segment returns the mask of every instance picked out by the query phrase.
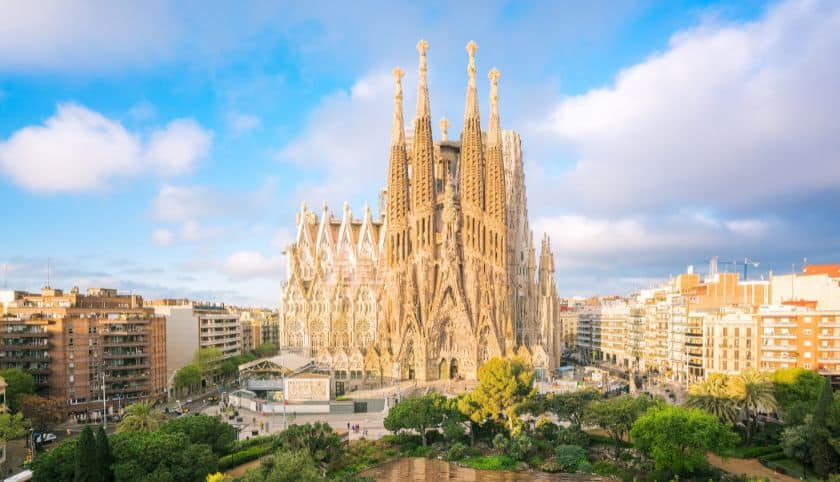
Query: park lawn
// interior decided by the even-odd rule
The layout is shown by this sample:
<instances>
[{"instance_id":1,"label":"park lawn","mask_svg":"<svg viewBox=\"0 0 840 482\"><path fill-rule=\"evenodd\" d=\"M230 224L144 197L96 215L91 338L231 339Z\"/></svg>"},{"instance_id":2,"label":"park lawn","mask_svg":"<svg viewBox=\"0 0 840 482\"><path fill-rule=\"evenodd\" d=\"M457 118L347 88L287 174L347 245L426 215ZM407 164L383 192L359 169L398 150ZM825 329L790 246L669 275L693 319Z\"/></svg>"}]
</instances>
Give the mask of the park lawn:
<instances>
[{"instance_id":1,"label":"park lawn","mask_svg":"<svg viewBox=\"0 0 840 482\"><path fill-rule=\"evenodd\" d=\"M784 468L788 473L787 475L794 477L801 478L802 473L802 464L795 459L787 458L772 461L772 462ZM816 474L809 469L806 471L807 475L807 480L815 481L819 481L823 480Z\"/></svg>"}]
</instances>

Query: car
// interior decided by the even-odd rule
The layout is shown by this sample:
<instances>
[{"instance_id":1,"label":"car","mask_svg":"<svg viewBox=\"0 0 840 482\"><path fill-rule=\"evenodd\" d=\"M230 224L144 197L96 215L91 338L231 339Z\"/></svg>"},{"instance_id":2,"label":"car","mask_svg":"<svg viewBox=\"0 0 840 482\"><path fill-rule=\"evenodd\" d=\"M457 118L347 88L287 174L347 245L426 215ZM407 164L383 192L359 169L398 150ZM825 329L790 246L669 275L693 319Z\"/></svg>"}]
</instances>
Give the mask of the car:
<instances>
[{"instance_id":1,"label":"car","mask_svg":"<svg viewBox=\"0 0 840 482\"><path fill-rule=\"evenodd\" d=\"M57 440L57 436L52 433L39 433L35 435L35 442L39 444L45 444L50 443Z\"/></svg>"}]
</instances>

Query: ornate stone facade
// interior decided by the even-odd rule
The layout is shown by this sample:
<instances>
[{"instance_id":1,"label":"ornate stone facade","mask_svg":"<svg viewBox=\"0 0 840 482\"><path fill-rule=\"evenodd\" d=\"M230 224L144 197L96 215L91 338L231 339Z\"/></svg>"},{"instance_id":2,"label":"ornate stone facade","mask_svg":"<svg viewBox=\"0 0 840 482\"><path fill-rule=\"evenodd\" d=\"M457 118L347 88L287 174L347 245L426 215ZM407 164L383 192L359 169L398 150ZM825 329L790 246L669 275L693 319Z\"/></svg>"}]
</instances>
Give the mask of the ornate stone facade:
<instances>
[{"instance_id":1,"label":"ornate stone facade","mask_svg":"<svg viewBox=\"0 0 840 482\"><path fill-rule=\"evenodd\" d=\"M417 104L411 137L407 139L403 123L401 69L394 69L396 91L384 211L376 220L366 205L362 219L354 218L346 203L340 219L333 216L325 205L320 217L303 205L297 217L297 239L287 250L288 280L283 289L280 312L281 342L286 346L309 350L321 362L333 367L337 380L347 380L350 386L374 386L392 378L428 380L456 377L475 378L479 365L492 356L522 355L536 366L550 370L558 351L554 348L555 325L559 320L558 297L553 275L554 263L547 236L543 241L539 269L529 225L520 139L518 133L501 130L498 106L498 70L490 70L490 111L488 131L481 130L476 82L475 43L470 41L464 128L459 141L447 140L448 120L441 119L441 141L433 141L426 61L427 44L421 40Z\"/></svg>"}]
</instances>

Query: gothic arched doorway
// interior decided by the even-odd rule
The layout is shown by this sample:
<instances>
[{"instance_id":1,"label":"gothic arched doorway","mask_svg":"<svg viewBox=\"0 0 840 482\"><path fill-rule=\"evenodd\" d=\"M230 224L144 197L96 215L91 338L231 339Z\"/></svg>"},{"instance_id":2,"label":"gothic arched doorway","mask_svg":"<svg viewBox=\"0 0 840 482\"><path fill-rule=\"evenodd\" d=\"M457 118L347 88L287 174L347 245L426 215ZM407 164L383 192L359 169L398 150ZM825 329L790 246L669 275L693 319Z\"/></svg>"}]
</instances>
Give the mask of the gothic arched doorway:
<instances>
[{"instance_id":1,"label":"gothic arched doorway","mask_svg":"<svg viewBox=\"0 0 840 482\"><path fill-rule=\"evenodd\" d=\"M415 371L414 366L409 366L408 371L408 380L414 380L415 378Z\"/></svg>"},{"instance_id":2,"label":"gothic arched doorway","mask_svg":"<svg viewBox=\"0 0 840 482\"><path fill-rule=\"evenodd\" d=\"M445 359L441 359L438 366L439 375L439 379L446 379L450 378L450 375L447 364Z\"/></svg>"},{"instance_id":3,"label":"gothic arched doorway","mask_svg":"<svg viewBox=\"0 0 840 482\"><path fill-rule=\"evenodd\" d=\"M454 379L456 379L458 375L458 366L456 358L452 358L450 363L449 370L449 378Z\"/></svg>"}]
</instances>

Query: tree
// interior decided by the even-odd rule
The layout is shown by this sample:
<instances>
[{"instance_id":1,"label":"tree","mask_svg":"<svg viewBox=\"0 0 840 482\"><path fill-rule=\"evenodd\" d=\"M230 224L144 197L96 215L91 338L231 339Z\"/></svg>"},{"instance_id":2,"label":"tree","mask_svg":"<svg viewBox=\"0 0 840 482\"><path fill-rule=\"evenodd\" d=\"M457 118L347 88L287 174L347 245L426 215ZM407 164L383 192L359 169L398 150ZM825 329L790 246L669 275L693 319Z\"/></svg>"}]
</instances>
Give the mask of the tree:
<instances>
[{"instance_id":1,"label":"tree","mask_svg":"<svg viewBox=\"0 0 840 482\"><path fill-rule=\"evenodd\" d=\"M442 424L444 417L444 408L441 396L433 394L417 398L410 398L404 399L391 408L384 420L384 427L390 431L395 432L405 429L411 429L416 431L421 435L422 445L426 446L426 429Z\"/></svg>"},{"instance_id":2,"label":"tree","mask_svg":"<svg viewBox=\"0 0 840 482\"><path fill-rule=\"evenodd\" d=\"M194 355L193 363L197 365L201 371L205 376L215 370L219 362L223 357L223 353L218 348L212 347L200 348Z\"/></svg>"},{"instance_id":3,"label":"tree","mask_svg":"<svg viewBox=\"0 0 840 482\"><path fill-rule=\"evenodd\" d=\"M614 398L600 401L593 401L587 406L585 420L592 424L605 429L614 442L615 452L618 457L625 435L629 433L635 422L653 403L646 396L634 397L629 394Z\"/></svg>"},{"instance_id":4,"label":"tree","mask_svg":"<svg viewBox=\"0 0 840 482\"><path fill-rule=\"evenodd\" d=\"M74 480L76 456L76 449L79 439L78 437L74 437L63 442L54 448L46 452L41 453L32 461L33 478L33 482L43 482L70 481Z\"/></svg>"},{"instance_id":5,"label":"tree","mask_svg":"<svg viewBox=\"0 0 840 482\"><path fill-rule=\"evenodd\" d=\"M161 431L171 433L182 433L186 435L192 443L201 443L209 445L217 457L228 453L237 437L237 432L235 428L229 424L222 421L217 418L203 415L196 416L183 417L172 420L162 425Z\"/></svg>"},{"instance_id":6,"label":"tree","mask_svg":"<svg viewBox=\"0 0 840 482\"><path fill-rule=\"evenodd\" d=\"M93 433L90 426L85 426L82 432L77 445L76 444L75 461L74 482L102 482L102 475L97 465L96 454L96 444Z\"/></svg>"},{"instance_id":7,"label":"tree","mask_svg":"<svg viewBox=\"0 0 840 482\"><path fill-rule=\"evenodd\" d=\"M467 395L468 401L463 403L462 407L471 411L467 414L475 423L482 423L486 418L502 425L507 424L508 430L512 432L516 423L519 419L518 415L521 404L534 394L534 372L532 367L519 358L504 358L495 357L482 364L478 371L478 386Z\"/></svg>"},{"instance_id":8,"label":"tree","mask_svg":"<svg viewBox=\"0 0 840 482\"><path fill-rule=\"evenodd\" d=\"M737 443L738 437L728 426L724 425L714 416L700 409L661 405L650 409L636 421L630 432L634 445L653 459L658 469L670 471L674 473L692 472L706 464L705 451L725 453Z\"/></svg>"},{"instance_id":9,"label":"tree","mask_svg":"<svg viewBox=\"0 0 840 482\"><path fill-rule=\"evenodd\" d=\"M242 478L242 482L324 482L328 480L320 474L311 457L305 451L278 451L272 456L263 458L260 468L249 472Z\"/></svg>"},{"instance_id":10,"label":"tree","mask_svg":"<svg viewBox=\"0 0 840 482\"><path fill-rule=\"evenodd\" d=\"M277 347L273 344L269 342L260 345L256 347L254 351L258 358L270 357L276 355L278 351Z\"/></svg>"},{"instance_id":11,"label":"tree","mask_svg":"<svg viewBox=\"0 0 840 482\"><path fill-rule=\"evenodd\" d=\"M833 397L829 379L824 377L822 389L814 409L810 447L811 460L815 472L825 479L829 474L836 473L840 464L840 457L831 442L832 435L829 429L829 417L831 413Z\"/></svg>"},{"instance_id":12,"label":"tree","mask_svg":"<svg viewBox=\"0 0 840 482\"><path fill-rule=\"evenodd\" d=\"M209 473L215 473L218 469L218 459L207 444L193 444L184 433L167 433L160 430L152 432L137 431L118 433L110 439L114 459L113 468L115 481L147 481L192 482L204 480Z\"/></svg>"},{"instance_id":13,"label":"tree","mask_svg":"<svg viewBox=\"0 0 840 482\"><path fill-rule=\"evenodd\" d=\"M190 390L201 383L202 375L202 371L198 364L189 364L186 365L176 372L174 379L174 384L177 389L186 389Z\"/></svg>"},{"instance_id":14,"label":"tree","mask_svg":"<svg viewBox=\"0 0 840 482\"><path fill-rule=\"evenodd\" d=\"M62 421L64 414L64 402L58 398L52 397L42 397L38 395L29 394L19 397L19 402L20 410L27 418L31 420L33 430L37 432L45 432L49 430L54 426Z\"/></svg>"},{"instance_id":15,"label":"tree","mask_svg":"<svg viewBox=\"0 0 840 482\"><path fill-rule=\"evenodd\" d=\"M579 429L584 421L585 411L589 403L602 397L597 391L590 389L585 389L572 392L564 393L553 393L545 395L535 394L521 406L520 412L525 413L531 413L535 415L540 415L547 412L553 413L560 420L564 420L569 421L571 425Z\"/></svg>"},{"instance_id":16,"label":"tree","mask_svg":"<svg viewBox=\"0 0 840 482\"><path fill-rule=\"evenodd\" d=\"M19 368L9 368L11 369L0 370L0 376L7 382L6 395L6 399L9 410L15 412L19 410L19 406L18 402L21 395L27 394L31 394L35 392L35 386L34 379L31 374Z\"/></svg>"},{"instance_id":17,"label":"tree","mask_svg":"<svg viewBox=\"0 0 840 482\"><path fill-rule=\"evenodd\" d=\"M112 456L108 437L103 427L100 425L97 431L95 440L96 456L96 465L99 470L101 479L104 482L111 482L114 480L112 468L113 459Z\"/></svg>"},{"instance_id":18,"label":"tree","mask_svg":"<svg viewBox=\"0 0 840 482\"><path fill-rule=\"evenodd\" d=\"M150 432L157 430L160 425L164 420L164 415L153 410L151 403L147 401L141 401L128 406L125 411L122 421L117 425L117 433L133 431Z\"/></svg>"},{"instance_id":19,"label":"tree","mask_svg":"<svg viewBox=\"0 0 840 482\"><path fill-rule=\"evenodd\" d=\"M791 426L803 424L806 416L812 413L822 387L823 377L816 372L800 368L785 368L773 372L771 376L775 398L786 425Z\"/></svg>"},{"instance_id":20,"label":"tree","mask_svg":"<svg viewBox=\"0 0 840 482\"><path fill-rule=\"evenodd\" d=\"M714 415L724 422L734 423L737 417L738 409L735 398L731 394L729 377L723 374L710 374L709 377L701 382L692 384L689 388L686 405L690 407L702 409Z\"/></svg>"},{"instance_id":21,"label":"tree","mask_svg":"<svg viewBox=\"0 0 840 482\"><path fill-rule=\"evenodd\" d=\"M6 441L22 437L28 434L28 430L30 426L30 422L26 419L22 413L10 414L12 413L0 413L0 440Z\"/></svg>"},{"instance_id":22,"label":"tree","mask_svg":"<svg viewBox=\"0 0 840 482\"><path fill-rule=\"evenodd\" d=\"M798 460L804 464L810 463L810 444L813 433L813 427L809 419L809 423L785 428L781 435L780 444L787 456Z\"/></svg>"},{"instance_id":23,"label":"tree","mask_svg":"<svg viewBox=\"0 0 840 482\"><path fill-rule=\"evenodd\" d=\"M333 462L338 456L340 451L340 438L326 422L317 422L313 424L293 425L279 435L274 445L275 447L294 452L301 451L307 454L313 462L325 472L327 466Z\"/></svg>"},{"instance_id":24,"label":"tree","mask_svg":"<svg viewBox=\"0 0 840 482\"><path fill-rule=\"evenodd\" d=\"M573 473L576 472L581 462L588 461L586 450L579 446L575 445L558 445L555 449L555 461L563 472Z\"/></svg>"},{"instance_id":25,"label":"tree","mask_svg":"<svg viewBox=\"0 0 840 482\"><path fill-rule=\"evenodd\" d=\"M751 369L743 372L733 378L730 386L730 390L734 399L743 412L746 420L746 444L751 444L757 423L759 411L770 411L776 409L777 405L773 391L773 387L769 382L766 376L757 370Z\"/></svg>"}]
</instances>

